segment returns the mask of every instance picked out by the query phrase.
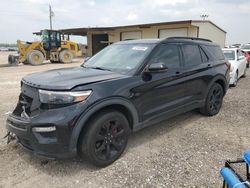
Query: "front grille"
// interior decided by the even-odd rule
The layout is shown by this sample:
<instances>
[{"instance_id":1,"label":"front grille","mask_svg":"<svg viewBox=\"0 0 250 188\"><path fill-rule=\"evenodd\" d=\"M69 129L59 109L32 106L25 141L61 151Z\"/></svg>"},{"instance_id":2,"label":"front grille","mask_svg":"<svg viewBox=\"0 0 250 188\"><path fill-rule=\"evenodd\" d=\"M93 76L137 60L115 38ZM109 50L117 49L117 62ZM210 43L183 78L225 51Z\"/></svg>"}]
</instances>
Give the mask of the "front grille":
<instances>
[{"instance_id":1,"label":"front grille","mask_svg":"<svg viewBox=\"0 0 250 188\"><path fill-rule=\"evenodd\" d=\"M21 114L25 111L28 116L30 116L31 112L31 105L33 100L32 98L27 96L22 93L21 93L19 97L19 100L17 105L14 111L13 110L13 114L17 116L21 116Z\"/></svg>"}]
</instances>

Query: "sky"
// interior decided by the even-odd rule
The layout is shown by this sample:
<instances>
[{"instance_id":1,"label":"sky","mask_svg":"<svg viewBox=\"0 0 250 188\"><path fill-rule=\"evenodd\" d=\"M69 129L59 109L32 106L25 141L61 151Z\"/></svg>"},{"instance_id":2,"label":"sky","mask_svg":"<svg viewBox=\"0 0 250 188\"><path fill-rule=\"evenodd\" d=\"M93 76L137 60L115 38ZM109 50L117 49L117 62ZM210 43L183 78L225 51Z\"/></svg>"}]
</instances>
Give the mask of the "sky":
<instances>
[{"instance_id":1,"label":"sky","mask_svg":"<svg viewBox=\"0 0 250 188\"><path fill-rule=\"evenodd\" d=\"M53 29L61 29L77 27L95 27L137 24L172 21L187 20L201 20L200 15L205 14L209 15L208 19L216 24L223 29L227 31L227 44L238 43L246 43L250 42L250 0L162 0L77 0L0 0L0 43L15 43L17 39L28 41L32 41L40 37L32 35L32 32L39 31L42 29L49 28L49 4L51 4L54 13L53 22ZM76 37L72 39L84 43L87 41L82 37Z\"/></svg>"}]
</instances>

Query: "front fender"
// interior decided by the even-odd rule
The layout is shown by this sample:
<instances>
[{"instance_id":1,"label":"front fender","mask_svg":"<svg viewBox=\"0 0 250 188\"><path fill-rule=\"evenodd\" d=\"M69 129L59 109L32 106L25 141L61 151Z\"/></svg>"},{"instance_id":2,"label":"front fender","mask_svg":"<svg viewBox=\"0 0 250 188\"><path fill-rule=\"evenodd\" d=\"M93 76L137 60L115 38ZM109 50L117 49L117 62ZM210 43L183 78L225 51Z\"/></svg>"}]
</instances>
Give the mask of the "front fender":
<instances>
[{"instance_id":1,"label":"front fender","mask_svg":"<svg viewBox=\"0 0 250 188\"><path fill-rule=\"evenodd\" d=\"M81 133L81 132L86 125L86 123L92 115L93 115L98 111L105 108L106 107L112 105L120 105L124 106L127 110L129 110L132 116L134 125L138 124L139 120L138 117L138 113L136 109L132 103L128 100L124 98L120 97L111 97L113 98L104 99L95 103L89 107L85 110L77 121L72 132L72 133L69 146L71 152L77 153L77 145L79 137Z\"/></svg>"}]
</instances>

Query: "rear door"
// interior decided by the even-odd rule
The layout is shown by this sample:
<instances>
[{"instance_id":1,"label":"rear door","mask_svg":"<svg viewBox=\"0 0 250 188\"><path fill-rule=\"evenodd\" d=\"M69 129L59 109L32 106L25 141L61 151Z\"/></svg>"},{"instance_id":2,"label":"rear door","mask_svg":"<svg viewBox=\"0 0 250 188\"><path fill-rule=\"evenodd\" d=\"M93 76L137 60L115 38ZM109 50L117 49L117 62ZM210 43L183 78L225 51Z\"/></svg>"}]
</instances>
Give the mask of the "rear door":
<instances>
[{"instance_id":1,"label":"rear door","mask_svg":"<svg viewBox=\"0 0 250 188\"><path fill-rule=\"evenodd\" d=\"M182 49L184 64L183 74L185 75L186 81L186 93L192 103L199 103L204 97L205 92L208 84L211 79L211 73L208 72L212 70L211 65L209 61L208 57L204 51L199 45L195 44L182 44Z\"/></svg>"}]
</instances>

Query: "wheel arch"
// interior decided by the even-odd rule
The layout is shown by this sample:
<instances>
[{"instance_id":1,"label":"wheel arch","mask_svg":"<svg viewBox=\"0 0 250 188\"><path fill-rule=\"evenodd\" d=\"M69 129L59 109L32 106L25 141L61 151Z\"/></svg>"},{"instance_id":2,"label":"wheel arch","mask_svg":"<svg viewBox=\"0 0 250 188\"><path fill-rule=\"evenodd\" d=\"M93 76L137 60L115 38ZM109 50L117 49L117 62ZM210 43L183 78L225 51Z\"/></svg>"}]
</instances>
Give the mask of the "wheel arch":
<instances>
[{"instance_id":1,"label":"wheel arch","mask_svg":"<svg viewBox=\"0 0 250 188\"><path fill-rule=\"evenodd\" d=\"M72 134L70 142L70 148L73 152L77 152L77 148L80 136L87 130L88 126L88 122L98 113L104 110L111 109L117 110L118 111L125 115L125 116L128 120L129 124L131 130L133 130L134 125L139 123L137 122L139 122L137 110L136 109L132 103L126 99L118 97L110 99L105 99L97 103L96 103L83 112L82 114L76 123L76 124L72 132Z\"/></svg>"},{"instance_id":2,"label":"wheel arch","mask_svg":"<svg viewBox=\"0 0 250 188\"><path fill-rule=\"evenodd\" d=\"M207 97L207 94L214 83L217 83L221 85L223 89L224 93L224 95L225 95L228 88L228 84L229 85L226 79L223 75L218 75L214 77L212 81L211 81L207 90L206 95Z\"/></svg>"}]
</instances>

